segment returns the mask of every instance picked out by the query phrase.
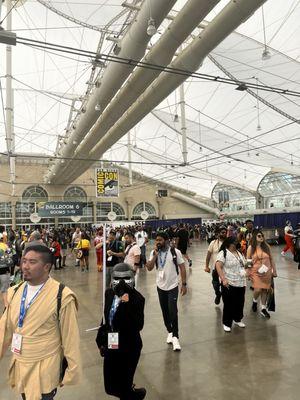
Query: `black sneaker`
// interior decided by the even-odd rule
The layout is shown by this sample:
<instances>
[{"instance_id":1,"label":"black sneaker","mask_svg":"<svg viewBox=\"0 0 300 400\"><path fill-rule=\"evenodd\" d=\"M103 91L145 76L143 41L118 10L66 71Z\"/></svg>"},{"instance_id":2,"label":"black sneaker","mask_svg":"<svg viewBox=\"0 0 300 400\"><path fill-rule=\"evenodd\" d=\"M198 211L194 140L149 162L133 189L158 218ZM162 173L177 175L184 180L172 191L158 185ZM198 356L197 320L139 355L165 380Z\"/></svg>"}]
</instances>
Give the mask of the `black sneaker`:
<instances>
[{"instance_id":1,"label":"black sneaker","mask_svg":"<svg viewBox=\"0 0 300 400\"><path fill-rule=\"evenodd\" d=\"M215 301L215 305L219 305L220 304L221 294L217 295L216 295L215 299L214 303Z\"/></svg>"},{"instance_id":2,"label":"black sneaker","mask_svg":"<svg viewBox=\"0 0 300 400\"><path fill-rule=\"evenodd\" d=\"M252 310L253 312L257 312L257 302L253 302L252 305Z\"/></svg>"},{"instance_id":3,"label":"black sneaker","mask_svg":"<svg viewBox=\"0 0 300 400\"><path fill-rule=\"evenodd\" d=\"M134 397L132 398L135 400L143 400L145 398L146 394L146 389L144 388L136 388L133 384L133 388L132 389Z\"/></svg>"},{"instance_id":4,"label":"black sneaker","mask_svg":"<svg viewBox=\"0 0 300 400\"><path fill-rule=\"evenodd\" d=\"M266 309L262 309L260 313L263 317L268 318L270 318L270 315Z\"/></svg>"},{"instance_id":5,"label":"black sneaker","mask_svg":"<svg viewBox=\"0 0 300 400\"><path fill-rule=\"evenodd\" d=\"M189 263L189 267L192 267L192 260L190 258Z\"/></svg>"}]
</instances>

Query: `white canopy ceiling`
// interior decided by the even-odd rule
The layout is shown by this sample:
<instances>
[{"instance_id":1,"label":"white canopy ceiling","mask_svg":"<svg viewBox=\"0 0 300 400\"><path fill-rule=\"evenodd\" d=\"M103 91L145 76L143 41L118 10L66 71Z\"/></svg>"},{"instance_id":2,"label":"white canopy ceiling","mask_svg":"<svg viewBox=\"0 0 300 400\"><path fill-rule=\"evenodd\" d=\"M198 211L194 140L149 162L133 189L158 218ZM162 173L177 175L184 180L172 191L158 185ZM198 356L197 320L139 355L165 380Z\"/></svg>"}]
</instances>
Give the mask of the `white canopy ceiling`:
<instances>
[{"instance_id":1,"label":"white canopy ceiling","mask_svg":"<svg viewBox=\"0 0 300 400\"><path fill-rule=\"evenodd\" d=\"M184 86L187 122L188 166L179 166L183 161L180 111L178 91L172 93L150 114L137 124L131 132L133 169L144 174L208 196L217 182L226 183L254 191L263 177L271 170L300 175L300 137L299 133L300 97L258 90L240 91L235 90L237 86L195 78L188 78ZM13 50L14 126L16 153L43 153L51 156L57 151L59 142L63 143L66 132L72 125L85 98L93 88L91 84L101 70L92 63L92 59L73 54L63 53L18 44ZM198 72L263 85L292 90L300 93L300 70L299 66L300 46L300 1L290 0L283 2L268 0L263 8L259 10L235 32L229 35L205 60ZM95 52L98 48L102 54L111 54L115 43L112 38L122 36L131 22L136 11L122 6L123 0L53 1L27 1L12 11L13 30L18 36ZM128 153L127 139L126 135L101 157L109 160L127 162ZM0 68L3 108L5 108L5 45L0 45ZM4 113L0 114L0 152L6 152ZM150 40L150 47L154 45L170 23L170 19L165 19L154 37ZM229 2L221 0L205 20L209 23ZM170 15L175 17L187 1L176 1ZM264 48L264 32L271 57L266 60L261 59ZM7 9L3 6L1 18L5 29ZM138 7L142 6L142 1L132 1ZM151 16L151 0L147 1ZM263 14L265 21L265 33L263 29ZM184 46L191 42L191 36Z\"/></svg>"}]
</instances>

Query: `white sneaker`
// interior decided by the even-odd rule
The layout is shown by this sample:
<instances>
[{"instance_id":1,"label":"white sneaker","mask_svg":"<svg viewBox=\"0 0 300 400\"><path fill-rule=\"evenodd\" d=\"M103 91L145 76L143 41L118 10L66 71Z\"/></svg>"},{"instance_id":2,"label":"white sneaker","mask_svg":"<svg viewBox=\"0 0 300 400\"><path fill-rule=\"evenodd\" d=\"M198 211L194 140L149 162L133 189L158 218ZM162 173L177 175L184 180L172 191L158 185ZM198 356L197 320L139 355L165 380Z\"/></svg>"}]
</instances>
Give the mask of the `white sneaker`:
<instances>
[{"instance_id":1,"label":"white sneaker","mask_svg":"<svg viewBox=\"0 0 300 400\"><path fill-rule=\"evenodd\" d=\"M181 347L179 341L180 340L176 337L173 337L173 350L176 351L181 351Z\"/></svg>"},{"instance_id":2,"label":"white sneaker","mask_svg":"<svg viewBox=\"0 0 300 400\"><path fill-rule=\"evenodd\" d=\"M173 342L173 336L172 332L168 334L166 342L168 344L172 344Z\"/></svg>"},{"instance_id":3,"label":"white sneaker","mask_svg":"<svg viewBox=\"0 0 300 400\"><path fill-rule=\"evenodd\" d=\"M241 321L239 322L233 321L234 324L241 328L245 328L246 327L245 323Z\"/></svg>"},{"instance_id":4,"label":"white sneaker","mask_svg":"<svg viewBox=\"0 0 300 400\"><path fill-rule=\"evenodd\" d=\"M285 252L283 250L281 253L281 256L285 256Z\"/></svg>"},{"instance_id":5,"label":"white sneaker","mask_svg":"<svg viewBox=\"0 0 300 400\"><path fill-rule=\"evenodd\" d=\"M223 324L223 328L225 332L231 332L231 328Z\"/></svg>"}]
</instances>

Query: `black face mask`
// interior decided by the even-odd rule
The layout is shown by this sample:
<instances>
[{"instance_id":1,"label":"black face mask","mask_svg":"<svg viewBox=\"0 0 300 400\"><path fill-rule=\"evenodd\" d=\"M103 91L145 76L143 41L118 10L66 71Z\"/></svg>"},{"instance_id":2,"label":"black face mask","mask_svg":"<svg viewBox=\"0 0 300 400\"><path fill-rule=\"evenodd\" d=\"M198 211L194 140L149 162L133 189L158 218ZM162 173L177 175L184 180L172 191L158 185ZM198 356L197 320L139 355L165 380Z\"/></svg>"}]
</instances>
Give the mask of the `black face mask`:
<instances>
[{"instance_id":1,"label":"black face mask","mask_svg":"<svg viewBox=\"0 0 300 400\"><path fill-rule=\"evenodd\" d=\"M129 294L132 289L130 286L125 283L124 279L121 279L118 284L114 287L114 291L115 293L118 297L122 297L125 293Z\"/></svg>"}]
</instances>

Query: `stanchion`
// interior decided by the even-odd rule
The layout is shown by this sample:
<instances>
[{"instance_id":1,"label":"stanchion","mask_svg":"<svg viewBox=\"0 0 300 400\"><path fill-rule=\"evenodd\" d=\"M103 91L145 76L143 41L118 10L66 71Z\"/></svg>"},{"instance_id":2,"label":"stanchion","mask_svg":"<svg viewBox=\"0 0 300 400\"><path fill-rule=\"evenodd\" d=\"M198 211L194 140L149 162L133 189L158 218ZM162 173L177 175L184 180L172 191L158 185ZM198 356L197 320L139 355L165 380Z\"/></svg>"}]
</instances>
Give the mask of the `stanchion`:
<instances>
[{"instance_id":1,"label":"stanchion","mask_svg":"<svg viewBox=\"0 0 300 400\"><path fill-rule=\"evenodd\" d=\"M107 227L106 222L103 227L103 247L102 245L103 253L103 321L105 324L105 317L104 312L105 300L106 282L106 268L107 270L106 261L106 239L107 233L106 231Z\"/></svg>"},{"instance_id":2,"label":"stanchion","mask_svg":"<svg viewBox=\"0 0 300 400\"><path fill-rule=\"evenodd\" d=\"M103 324L105 324L105 316L104 312L105 302L106 280L106 237L106 228L107 230L106 222L103 227L103 244L102 248L103 254L103 295ZM99 325L98 327L90 328L91 329L86 329L85 332L89 332L94 331L99 329Z\"/></svg>"}]
</instances>

